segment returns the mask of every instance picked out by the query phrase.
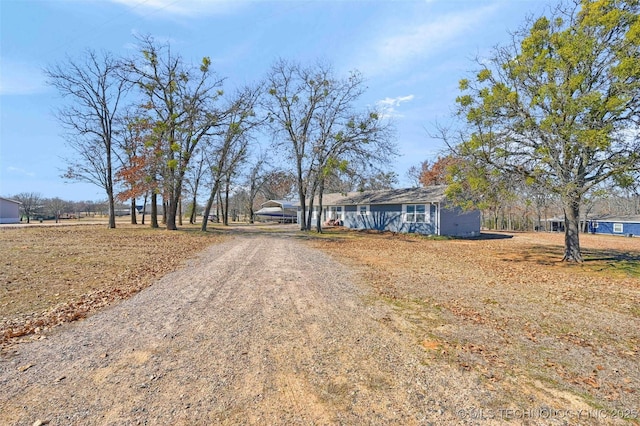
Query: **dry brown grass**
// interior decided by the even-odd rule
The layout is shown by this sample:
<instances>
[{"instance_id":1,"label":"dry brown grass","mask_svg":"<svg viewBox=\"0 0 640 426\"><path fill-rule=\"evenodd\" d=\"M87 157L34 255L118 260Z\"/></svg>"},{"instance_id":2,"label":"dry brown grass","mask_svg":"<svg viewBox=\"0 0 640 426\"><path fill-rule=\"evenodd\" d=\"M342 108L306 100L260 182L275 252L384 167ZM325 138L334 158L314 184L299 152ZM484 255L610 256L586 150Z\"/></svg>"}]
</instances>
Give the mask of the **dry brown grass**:
<instances>
[{"instance_id":1,"label":"dry brown grass","mask_svg":"<svg viewBox=\"0 0 640 426\"><path fill-rule=\"evenodd\" d=\"M114 301L128 297L149 285L157 278L173 270L204 247L221 239L220 235L213 232L201 233L196 226L185 226L182 230L175 232L141 226L121 224L114 230L107 229L103 223L98 225L10 227L0 227L0 343L7 343L10 339L40 332L60 323L84 317L89 313Z\"/></svg>"},{"instance_id":2,"label":"dry brown grass","mask_svg":"<svg viewBox=\"0 0 640 426\"><path fill-rule=\"evenodd\" d=\"M490 389L500 389L505 401L497 401L500 407L526 403L527 398L551 401L578 397L593 407L614 410L635 409L626 417L637 420L640 398L640 239L588 235L580 236L586 260L581 266L562 263L563 236L559 234L525 233L512 236L498 234L475 240L438 240L413 236L336 231L316 240L312 244L361 269L361 273L404 319L402 323L388 324L412 335L416 343L424 348L426 363L445 363L457 365L460 369L479 372Z\"/></svg>"},{"instance_id":3,"label":"dry brown grass","mask_svg":"<svg viewBox=\"0 0 640 426\"><path fill-rule=\"evenodd\" d=\"M558 234L520 234L473 240L438 240L406 235L374 234L333 230L316 238L313 234L298 235L316 247L329 252L359 270L365 281L376 290L375 304L382 300L398 313L380 321L415 342L424 352L424 363L436 365L445 364L480 374L485 386L503 397L494 400L495 408L526 407L527 401L548 401L550 406L557 406L557 400L571 400L571 407L604 408L619 417L638 420L640 390L640 239L586 235L580 236L586 259L583 265L561 263L563 236ZM0 335L5 344L21 340L19 336L39 332L62 322L79 318L118 299L128 297L180 265L202 248L223 238L218 232L200 233L194 228L176 232L120 225L115 231L99 226L0 229Z\"/></svg>"}]
</instances>

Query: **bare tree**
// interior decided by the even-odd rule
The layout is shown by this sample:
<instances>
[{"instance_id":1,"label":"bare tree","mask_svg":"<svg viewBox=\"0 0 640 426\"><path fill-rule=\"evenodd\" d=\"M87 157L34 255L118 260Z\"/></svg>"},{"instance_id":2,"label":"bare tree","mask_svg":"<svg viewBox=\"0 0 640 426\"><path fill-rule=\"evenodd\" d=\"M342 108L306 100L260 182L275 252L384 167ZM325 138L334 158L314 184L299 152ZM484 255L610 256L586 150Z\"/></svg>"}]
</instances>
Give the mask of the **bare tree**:
<instances>
[{"instance_id":1,"label":"bare tree","mask_svg":"<svg viewBox=\"0 0 640 426\"><path fill-rule=\"evenodd\" d=\"M250 224L254 222L254 210L257 200L265 201L271 199L277 200L286 199L293 191L295 184L291 174L276 168L269 169L268 166L271 160L266 153L262 153L249 168L245 185L247 192L246 198L248 215Z\"/></svg>"},{"instance_id":2,"label":"bare tree","mask_svg":"<svg viewBox=\"0 0 640 426\"><path fill-rule=\"evenodd\" d=\"M62 214L67 213L70 203L57 197L49 199L45 199L43 202L43 206L44 210L54 217L56 223L58 223Z\"/></svg>"},{"instance_id":3,"label":"bare tree","mask_svg":"<svg viewBox=\"0 0 640 426\"><path fill-rule=\"evenodd\" d=\"M247 178L247 185L248 189L247 198L247 206L249 219L249 223L254 223L254 203L257 196L266 182L267 174L264 169L267 159L264 154L256 159L255 163L250 167Z\"/></svg>"},{"instance_id":4,"label":"bare tree","mask_svg":"<svg viewBox=\"0 0 640 426\"><path fill-rule=\"evenodd\" d=\"M206 157L204 149L199 149L195 157L197 160L193 161L187 172L185 182L192 200L189 205L189 224L196 224L197 208L197 203L198 191L200 188L207 171L206 162Z\"/></svg>"},{"instance_id":5,"label":"bare tree","mask_svg":"<svg viewBox=\"0 0 640 426\"><path fill-rule=\"evenodd\" d=\"M390 172L379 172L361 176L357 176L355 182L355 189L359 191L385 190L394 188L398 183L398 177L396 173L392 171Z\"/></svg>"},{"instance_id":6,"label":"bare tree","mask_svg":"<svg viewBox=\"0 0 640 426\"><path fill-rule=\"evenodd\" d=\"M406 171L405 175L408 179L411 184L412 187L419 187L420 185L420 178L424 164L424 162L419 166L413 165Z\"/></svg>"},{"instance_id":7,"label":"bare tree","mask_svg":"<svg viewBox=\"0 0 640 426\"><path fill-rule=\"evenodd\" d=\"M261 187L260 192L266 200L272 199L277 200L288 199L295 195L296 191L296 178L288 171L276 169L266 173L264 181Z\"/></svg>"},{"instance_id":8,"label":"bare tree","mask_svg":"<svg viewBox=\"0 0 640 426\"><path fill-rule=\"evenodd\" d=\"M308 181L311 165L310 159L311 151L310 144L314 137L315 130L313 122L313 118L324 96L325 90L329 83L328 76L328 70L321 67L317 70L302 67L298 64L288 62L281 59L273 65L267 77L268 95L265 105L276 143L276 149L282 150L293 163L295 172L297 188L301 211L301 217L300 230L307 230L306 217L306 203L308 192Z\"/></svg>"},{"instance_id":9,"label":"bare tree","mask_svg":"<svg viewBox=\"0 0 640 426\"><path fill-rule=\"evenodd\" d=\"M32 215L39 211L42 207L42 203L43 199L40 193L30 192L28 193L21 193L14 196L11 198L21 203L20 208L23 214L26 218L27 223L30 223L30 219Z\"/></svg>"},{"instance_id":10,"label":"bare tree","mask_svg":"<svg viewBox=\"0 0 640 426\"><path fill-rule=\"evenodd\" d=\"M210 138L209 143L206 147L209 165L211 190L205 207L201 230L206 231L208 218L214 201L223 188L225 193L225 204L228 204L228 197L232 177L238 172L240 166L247 158L251 131L257 128L263 121L254 113L260 94L261 86L253 87L248 86L238 90L230 100L224 114L224 130L216 137ZM228 220L228 208L223 213L225 224Z\"/></svg>"},{"instance_id":11,"label":"bare tree","mask_svg":"<svg viewBox=\"0 0 640 426\"><path fill-rule=\"evenodd\" d=\"M309 230L314 195L319 194L320 210L322 206L322 197L326 177L336 170L345 170L348 166L362 170L364 166L389 161L396 149L391 141L391 126L377 110L359 111L355 109L355 103L365 91L364 80L358 72L353 72L346 78L336 78L331 67L325 64L305 68L298 64L280 60L273 65L267 77L268 95L265 106L268 112L273 134L279 142L275 146L285 152L294 165L301 208L301 230ZM320 215L318 215L317 230L321 230ZM307 198L310 202L307 216Z\"/></svg>"},{"instance_id":12,"label":"bare tree","mask_svg":"<svg viewBox=\"0 0 640 426\"><path fill-rule=\"evenodd\" d=\"M63 177L73 180L89 182L98 186L105 190L110 207L109 228L115 228L115 208L113 155L115 134L114 123L122 101L130 86L127 79L123 77L121 63L108 53L98 54L88 49L83 58L79 60L68 58L66 62L49 67L45 71L49 84L56 88L64 98L69 99L69 104L59 110L56 117L68 131L67 143L78 157L68 160L69 166Z\"/></svg>"}]
</instances>

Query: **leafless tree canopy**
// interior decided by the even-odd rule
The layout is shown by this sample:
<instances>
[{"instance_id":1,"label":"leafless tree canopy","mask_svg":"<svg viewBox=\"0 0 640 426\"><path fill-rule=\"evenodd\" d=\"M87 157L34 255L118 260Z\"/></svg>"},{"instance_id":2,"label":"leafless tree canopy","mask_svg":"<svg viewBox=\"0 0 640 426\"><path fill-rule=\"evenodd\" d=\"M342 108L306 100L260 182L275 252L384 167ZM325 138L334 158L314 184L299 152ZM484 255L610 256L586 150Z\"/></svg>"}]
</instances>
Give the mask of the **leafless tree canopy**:
<instances>
[{"instance_id":1,"label":"leafless tree canopy","mask_svg":"<svg viewBox=\"0 0 640 426\"><path fill-rule=\"evenodd\" d=\"M114 141L116 137L115 121L125 96L131 85L123 75L121 62L108 53L99 54L88 49L82 58L77 60L69 58L64 62L50 67L45 71L49 84L56 88L62 96L68 99L69 103L58 111L57 118L67 131L67 143L77 155L68 161L69 167L64 176L69 179L90 182L104 189L111 208L109 227L115 228L113 162Z\"/></svg>"}]
</instances>

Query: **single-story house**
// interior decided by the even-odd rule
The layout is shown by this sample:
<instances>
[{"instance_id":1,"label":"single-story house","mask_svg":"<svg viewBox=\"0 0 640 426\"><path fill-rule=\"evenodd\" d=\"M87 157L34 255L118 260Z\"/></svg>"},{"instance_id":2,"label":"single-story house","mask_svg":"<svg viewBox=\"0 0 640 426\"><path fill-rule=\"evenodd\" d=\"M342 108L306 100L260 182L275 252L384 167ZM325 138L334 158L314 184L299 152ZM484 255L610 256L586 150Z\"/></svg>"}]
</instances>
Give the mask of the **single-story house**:
<instances>
[{"instance_id":1,"label":"single-story house","mask_svg":"<svg viewBox=\"0 0 640 426\"><path fill-rule=\"evenodd\" d=\"M429 235L438 235L462 237L480 236L480 214L478 210L464 211L448 202L445 192L446 185L419 188L394 189L375 191L354 192L345 194L323 194L323 207L321 219L323 223L337 223L352 229L387 231L402 233L415 233ZM315 222L318 212L316 206L311 218ZM317 198L313 205L317 205Z\"/></svg>"},{"instance_id":2,"label":"single-story house","mask_svg":"<svg viewBox=\"0 0 640 426\"><path fill-rule=\"evenodd\" d=\"M640 215L630 215L626 216L603 216L591 219L589 222L589 232L596 234L605 234L631 236L640 236Z\"/></svg>"},{"instance_id":3,"label":"single-story house","mask_svg":"<svg viewBox=\"0 0 640 426\"><path fill-rule=\"evenodd\" d=\"M17 201L5 198L0 197L0 224L19 223L20 221L20 213L19 211L21 203Z\"/></svg>"},{"instance_id":4,"label":"single-story house","mask_svg":"<svg viewBox=\"0 0 640 426\"><path fill-rule=\"evenodd\" d=\"M554 217L546 219L542 219L541 221L543 224L542 226L543 230L555 232L565 232L565 226L564 217L556 216L558 217Z\"/></svg>"},{"instance_id":5,"label":"single-story house","mask_svg":"<svg viewBox=\"0 0 640 426\"><path fill-rule=\"evenodd\" d=\"M297 220L298 210L298 203L293 201L279 200L269 200L266 202L261 204L261 209L255 212L254 215L263 220L286 222L294 222Z\"/></svg>"}]
</instances>

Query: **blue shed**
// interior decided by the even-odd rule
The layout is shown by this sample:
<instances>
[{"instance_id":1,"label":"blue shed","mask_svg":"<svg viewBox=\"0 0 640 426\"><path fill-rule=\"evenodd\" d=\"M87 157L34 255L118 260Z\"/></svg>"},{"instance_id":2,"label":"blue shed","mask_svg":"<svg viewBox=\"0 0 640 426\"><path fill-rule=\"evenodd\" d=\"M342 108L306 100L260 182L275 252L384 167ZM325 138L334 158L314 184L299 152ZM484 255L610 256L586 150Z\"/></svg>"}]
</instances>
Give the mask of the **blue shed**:
<instances>
[{"instance_id":1,"label":"blue shed","mask_svg":"<svg viewBox=\"0 0 640 426\"><path fill-rule=\"evenodd\" d=\"M604 216L596 218L590 220L589 225L589 232L596 234L603 234L627 236L640 236L640 215L629 215L627 216Z\"/></svg>"},{"instance_id":2,"label":"blue shed","mask_svg":"<svg viewBox=\"0 0 640 426\"><path fill-rule=\"evenodd\" d=\"M463 237L478 236L480 232L480 212L476 210L472 211L463 211L447 202L444 185L419 188L394 189L375 191L354 192L345 194L323 194L323 204L322 219L323 223L337 223L352 229L387 231L402 233L415 233L427 235L441 235ZM315 222L317 215L317 208L312 217Z\"/></svg>"}]
</instances>

